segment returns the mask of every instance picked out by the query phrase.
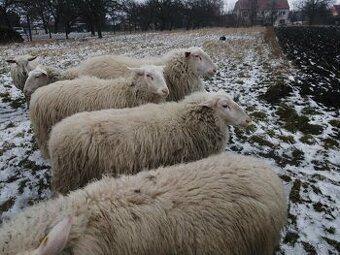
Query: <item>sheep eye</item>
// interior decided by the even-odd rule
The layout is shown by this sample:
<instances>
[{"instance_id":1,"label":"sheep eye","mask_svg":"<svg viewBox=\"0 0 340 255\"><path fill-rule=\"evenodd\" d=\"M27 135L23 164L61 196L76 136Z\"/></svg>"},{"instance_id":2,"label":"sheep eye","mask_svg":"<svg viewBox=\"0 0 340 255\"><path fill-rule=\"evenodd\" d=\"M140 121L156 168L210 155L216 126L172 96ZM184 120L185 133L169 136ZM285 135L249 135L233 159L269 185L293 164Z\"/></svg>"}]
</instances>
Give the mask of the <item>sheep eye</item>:
<instances>
[{"instance_id":1,"label":"sheep eye","mask_svg":"<svg viewBox=\"0 0 340 255\"><path fill-rule=\"evenodd\" d=\"M227 105L222 105L223 108L229 108L229 106Z\"/></svg>"}]
</instances>

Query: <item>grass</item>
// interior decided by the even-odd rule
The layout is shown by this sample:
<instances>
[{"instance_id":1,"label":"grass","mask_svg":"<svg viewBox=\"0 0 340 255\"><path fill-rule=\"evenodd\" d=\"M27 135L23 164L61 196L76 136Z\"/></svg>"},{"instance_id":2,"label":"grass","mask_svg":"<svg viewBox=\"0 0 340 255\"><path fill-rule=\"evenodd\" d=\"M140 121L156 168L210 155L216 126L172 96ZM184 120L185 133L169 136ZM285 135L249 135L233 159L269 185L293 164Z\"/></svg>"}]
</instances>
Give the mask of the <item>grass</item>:
<instances>
[{"instance_id":1,"label":"grass","mask_svg":"<svg viewBox=\"0 0 340 255\"><path fill-rule=\"evenodd\" d=\"M340 242L329 238L327 237L323 237L323 238L328 244L332 246L339 252L340 252Z\"/></svg>"},{"instance_id":2,"label":"grass","mask_svg":"<svg viewBox=\"0 0 340 255\"><path fill-rule=\"evenodd\" d=\"M280 103L282 99L288 96L292 93L292 89L291 86L288 85L282 77L277 77L271 84L267 89L267 91L261 96L260 97L269 103L276 104Z\"/></svg>"},{"instance_id":3,"label":"grass","mask_svg":"<svg viewBox=\"0 0 340 255\"><path fill-rule=\"evenodd\" d=\"M260 136L256 135L254 135L250 137L249 142L251 143L255 143L262 146L274 147L274 144Z\"/></svg>"},{"instance_id":4,"label":"grass","mask_svg":"<svg viewBox=\"0 0 340 255\"><path fill-rule=\"evenodd\" d=\"M298 179L297 178L294 182L290 192L289 197L290 201L294 203L301 203L300 188L301 190L301 181Z\"/></svg>"},{"instance_id":5,"label":"grass","mask_svg":"<svg viewBox=\"0 0 340 255\"><path fill-rule=\"evenodd\" d=\"M263 37L264 40L269 46L273 55L276 57L281 58L284 56L278 41L273 27L266 27Z\"/></svg>"},{"instance_id":6,"label":"grass","mask_svg":"<svg viewBox=\"0 0 340 255\"><path fill-rule=\"evenodd\" d=\"M283 241L285 243L290 243L288 244L294 245L297 241L299 237L299 235L297 233L289 231L289 233L288 231Z\"/></svg>"},{"instance_id":7,"label":"grass","mask_svg":"<svg viewBox=\"0 0 340 255\"><path fill-rule=\"evenodd\" d=\"M306 134L318 135L322 133L324 128L320 125L312 124L309 123L309 119L307 116L303 115L298 115L294 108L293 108L286 104L280 104L279 108L278 108L276 113L277 113L281 120L285 122L283 126L285 128L289 131L293 133L300 131Z\"/></svg>"},{"instance_id":8,"label":"grass","mask_svg":"<svg viewBox=\"0 0 340 255\"><path fill-rule=\"evenodd\" d=\"M301 243L302 243L304 249L307 253L309 255L317 255L317 254L316 250L314 246L307 242L302 241Z\"/></svg>"},{"instance_id":9,"label":"grass","mask_svg":"<svg viewBox=\"0 0 340 255\"><path fill-rule=\"evenodd\" d=\"M294 137L290 135L286 136L280 135L278 138L284 142L287 143L292 144L296 143Z\"/></svg>"}]
</instances>

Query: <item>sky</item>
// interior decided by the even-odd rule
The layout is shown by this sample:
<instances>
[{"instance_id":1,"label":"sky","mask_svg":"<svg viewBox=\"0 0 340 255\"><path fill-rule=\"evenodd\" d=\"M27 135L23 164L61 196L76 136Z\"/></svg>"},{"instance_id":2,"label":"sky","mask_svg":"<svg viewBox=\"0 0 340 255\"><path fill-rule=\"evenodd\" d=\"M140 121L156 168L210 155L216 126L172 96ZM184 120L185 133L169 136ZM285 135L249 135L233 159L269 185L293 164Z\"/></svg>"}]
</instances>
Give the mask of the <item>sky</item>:
<instances>
[{"instance_id":1,"label":"sky","mask_svg":"<svg viewBox=\"0 0 340 255\"><path fill-rule=\"evenodd\" d=\"M225 10L230 10L234 8L235 2L238 0L224 0L225 4ZM295 0L288 0L288 2L291 10L292 9L296 9L295 4L295 3L299 1ZM332 0L335 1L334 4L340 4L340 0Z\"/></svg>"},{"instance_id":2,"label":"sky","mask_svg":"<svg viewBox=\"0 0 340 255\"><path fill-rule=\"evenodd\" d=\"M225 4L224 9L227 10L232 10L234 8L235 2L238 0L224 0ZM291 10L292 9L296 9L295 5L295 1L296 2L301 0L288 0L288 2ZM335 4L340 4L340 0L332 0L335 1ZM143 2L146 0L135 0L139 2Z\"/></svg>"}]
</instances>

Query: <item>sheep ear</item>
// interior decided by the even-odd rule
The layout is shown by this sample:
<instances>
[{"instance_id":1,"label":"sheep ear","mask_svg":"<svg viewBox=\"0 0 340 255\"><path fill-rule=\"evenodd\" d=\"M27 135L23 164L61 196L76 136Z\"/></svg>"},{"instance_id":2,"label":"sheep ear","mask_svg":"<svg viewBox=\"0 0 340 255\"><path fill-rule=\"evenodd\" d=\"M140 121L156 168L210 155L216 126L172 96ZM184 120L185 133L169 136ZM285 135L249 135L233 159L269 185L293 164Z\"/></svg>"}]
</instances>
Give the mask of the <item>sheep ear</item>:
<instances>
[{"instance_id":1,"label":"sheep ear","mask_svg":"<svg viewBox=\"0 0 340 255\"><path fill-rule=\"evenodd\" d=\"M16 63L16 61L12 59L7 59L6 62L11 63Z\"/></svg>"},{"instance_id":2,"label":"sheep ear","mask_svg":"<svg viewBox=\"0 0 340 255\"><path fill-rule=\"evenodd\" d=\"M209 108L212 108L217 105L218 99L219 98L212 97L214 98L210 98L203 102L198 105L202 106L207 107Z\"/></svg>"},{"instance_id":3,"label":"sheep ear","mask_svg":"<svg viewBox=\"0 0 340 255\"><path fill-rule=\"evenodd\" d=\"M37 58L39 56L33 56L29 58L28 57L28 61L31 61Z\"/></svg>"},{"instance_id":4,"label":"sheep ear","mask_svg":"<svg viewBox=\"0 0 340 255\"><path fill-rule=\"evenodd\" d=\"M192 52L185 52L185 57L189 57L191 53Z\"/></svg>"},{"instance_id":5,"label":"sheep ear","mask_svg":"<svg viewBox=\"0 0 340 255\"><path fill-rule=\"evenodd\" d=\"M127 67L128 69L129 70L134 72L139 75L144 75L145 71L144 69L140 68L135 68Z\"/></svg>"},{"instance_id":6,"label":"sheep ear","mask_svg":"<svg viewBox=\"0 0 340 255\"><path fill-rule=\"evenodd\" d=\"M39 69L39 70L41 73L42 74L46 76L48 75L46 70L44 69Z\"/></svg>"},{"instance_id":7,"label":"sheep ear","mask_svg":"<svg viewBox=\"0 0 340 255\"><path fill-rule=\"evenodd\" d=\"M60 253L65 247L67 243L72 223L72 219L71 217L67 217L52 228L52 229L49 233L43 240L40 245L36 250L34 254L41 255L56 255Z\"/></svg>"}]
</instances>

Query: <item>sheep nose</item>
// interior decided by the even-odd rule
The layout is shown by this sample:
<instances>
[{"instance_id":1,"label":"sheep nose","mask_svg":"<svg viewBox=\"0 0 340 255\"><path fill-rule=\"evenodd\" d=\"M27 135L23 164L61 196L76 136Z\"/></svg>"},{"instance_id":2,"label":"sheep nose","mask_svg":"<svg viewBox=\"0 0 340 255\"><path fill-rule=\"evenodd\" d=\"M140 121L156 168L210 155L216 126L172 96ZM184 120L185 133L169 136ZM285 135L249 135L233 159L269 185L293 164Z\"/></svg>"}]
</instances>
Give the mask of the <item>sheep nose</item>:
<instances>
[{"instance_id":1,"label":"sheep nose","mask_svg":"<svg viewBox=\"0 0 340 255\"><path fill-rule=\"evenodd\" d=\"M167 88L163 88L161 91L163 94L167 96L169 94L169 90Z\"/></svg>"},{"instance_id":2,"label":"sheep nose","mask_svg":"<svg viewBox=\"0 0 340 255\"><path fill-rule=\"evenodd\" d=\"M248 126L252 121L252 119L251 118L247 118L245 121Z\"/></svg>"}]
</instances>

